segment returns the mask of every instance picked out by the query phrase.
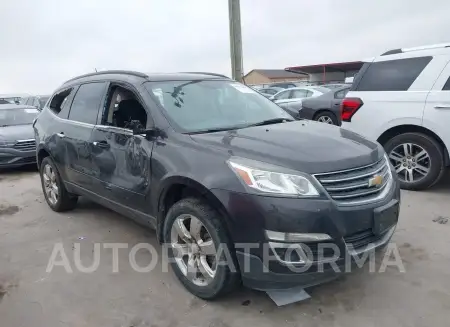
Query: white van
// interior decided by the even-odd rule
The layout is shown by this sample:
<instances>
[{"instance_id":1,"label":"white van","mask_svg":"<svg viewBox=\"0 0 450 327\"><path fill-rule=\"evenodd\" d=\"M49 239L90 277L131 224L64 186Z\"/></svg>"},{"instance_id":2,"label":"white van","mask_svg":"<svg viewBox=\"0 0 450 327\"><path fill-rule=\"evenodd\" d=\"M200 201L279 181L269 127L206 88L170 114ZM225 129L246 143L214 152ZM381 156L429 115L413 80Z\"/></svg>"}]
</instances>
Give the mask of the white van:
<instances>
[{"instance_id":1,"label":"white van","mask_svg":"<svg viewBox=\"0 0 450 327\"><path fill-rule=\"evenodd\" d=\"M341 105L342 127L354 131L371 139L378 140L384 147L399 177L402 188L416 190L428 188L437 182L443 174L445 168L450 165L449 153L450 139L450 43L412 48L391 50L365 63L355 78L352 87Z\"/></svg>"}]
</instances>

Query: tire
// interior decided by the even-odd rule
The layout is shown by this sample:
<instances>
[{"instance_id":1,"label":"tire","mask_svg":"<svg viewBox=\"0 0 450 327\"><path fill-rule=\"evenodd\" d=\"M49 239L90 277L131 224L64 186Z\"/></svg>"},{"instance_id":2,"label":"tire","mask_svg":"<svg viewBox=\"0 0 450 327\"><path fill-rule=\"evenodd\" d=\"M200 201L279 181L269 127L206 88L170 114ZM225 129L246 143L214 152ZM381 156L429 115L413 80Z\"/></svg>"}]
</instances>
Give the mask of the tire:
<instances>
[{"instance_id":1,"label":"tire","mask_svg":"<svg viewBox=\"0 0 450 327\"><path fill-rule=\"evenodd\" d=\"M322 111L314 117L314 120L317 121L330 124L337 125L338 125L338 120L335 114L329 111Z\"/></svg>"},{"instance_id":2,"label":"tire","mask_svg":"<svg viewBox=\"0 0 450 327\"><path fill-rule=\"evenodd\" d=\"M233 244L226 231L222 218L219 213L201 199L195 198L185 198L174 204L167 213L163 228L163 239L165 244L170 246L168 253L171 266L176 276L187 290L197 297L207 300L212 300L233 291L239 283L240 279L239 269L233 248ZM225 256L226 251L222 251L219 260L226 260L227 255L232 264L227 264L217 265L214 278L206 285L200 286L189 279L181 269L178 263L174 262L174 251L172 247L172 228L176 220L184 215L191 215L197 218L205 228L214 244L216 250L221 244L224 249L230 249Z\"/></svg>"},{"instance_id":3,"label":"tire","mask_svg":"<svg viewBox=\"0 0 450 327\"><path fill-rule=\"evenodd\" d=\"M391 162L395 168L404 169L397 173L400 181L400 188L408 190L423 190L429 188L439 181L443 175L444 169L444 153L440 144L433 138L427 135L419 133L406 133L395 136L384 145L386 152L390 158ZM420 149L425 150L428 155L429 159L420 160L420 165L428 169L426 175L422 172L419 174L415 173L415 176L418 176L417 181L409 181L406 176L408 173L404 167L409 164L409 162L401 163L397 155L401 150L404 144L412 144L413 151L417 154ZM398 167L399 163L403 167ZM419 165L419 161L415 162Z\"/></svg>"},{"instance_id":4,"label":"tire","mask_svg":"<svg viewBox=\"0 0 450 327\"><path fill-rule=\"evenodd\" d=\"M76 195L69 193L66 189L58 171L56 166L53 161L50 157L45 157L42 162L40 166L40 170L41 184L45 199L52 210L56 212L60 212L67 211L72 209L76 206L78 198ZM50 167L54 175L54 182L57 187L57 192L56 202L53 198L46 190L46 181L49 174L46 174L47 167Z\"/></svg>"}]
</instances>

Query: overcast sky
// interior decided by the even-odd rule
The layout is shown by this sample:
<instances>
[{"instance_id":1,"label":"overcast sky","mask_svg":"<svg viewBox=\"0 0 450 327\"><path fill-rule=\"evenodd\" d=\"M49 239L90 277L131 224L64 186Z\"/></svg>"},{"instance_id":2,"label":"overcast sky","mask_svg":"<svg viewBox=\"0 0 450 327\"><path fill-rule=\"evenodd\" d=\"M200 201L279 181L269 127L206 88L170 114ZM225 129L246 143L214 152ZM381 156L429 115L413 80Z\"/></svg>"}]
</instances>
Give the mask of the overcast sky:
<instances>
[{"instance_id":1,"label":"overcast sky","mask_svg":"<svg viewBox=\"0 0 450 327\"><path fill-rule=\"evenodd\" d=\"M2 0L0 6L0 93L24 92L42 94L49 93L69 78L98 69L129 69L147 72L208 71L230 74L228 15L227 0L71 0ZM245 73L255 68L284 68L289 66L358 60L374 56L392 48L450 42L450 0L241 0L241 14Z\"/></svg>"}]
</instances>

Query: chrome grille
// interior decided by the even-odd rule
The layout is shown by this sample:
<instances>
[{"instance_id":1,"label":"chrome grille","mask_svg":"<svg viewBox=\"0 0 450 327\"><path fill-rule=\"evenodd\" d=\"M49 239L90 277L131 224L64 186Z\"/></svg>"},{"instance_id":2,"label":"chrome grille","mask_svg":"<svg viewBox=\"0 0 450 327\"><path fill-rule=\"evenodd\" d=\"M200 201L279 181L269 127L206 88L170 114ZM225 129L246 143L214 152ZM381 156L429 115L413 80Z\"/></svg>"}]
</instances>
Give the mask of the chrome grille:
<instances>
[{"instance_id":1,"label":"chrome grille","mask_svg":"<svg viewBox=\"0 0 450 327\"><path fill-rule=\"evenodd\" d=\"M390 172L389 165L383 157L382 159L375 163L370 165L342 171L318 174L314 175L333 199L343 204L354 204L360 202L364 203L378 200L391 184L392 177ZM370 187L369 180L378 175L382 177L382 181L380 185Z\"/></svg>"},{"instance_id":2,"label":"chrome grille","mask_svg":"<svg viewBox=\"0 0 450 327\"><path fill-rule=\"evenodd\" d=\"M26 151L35 150L36 146L35 140L33 139L31 139L27 140L18 140L14 146L15 149L22 151Z\"/></svg>"}]
</instances>

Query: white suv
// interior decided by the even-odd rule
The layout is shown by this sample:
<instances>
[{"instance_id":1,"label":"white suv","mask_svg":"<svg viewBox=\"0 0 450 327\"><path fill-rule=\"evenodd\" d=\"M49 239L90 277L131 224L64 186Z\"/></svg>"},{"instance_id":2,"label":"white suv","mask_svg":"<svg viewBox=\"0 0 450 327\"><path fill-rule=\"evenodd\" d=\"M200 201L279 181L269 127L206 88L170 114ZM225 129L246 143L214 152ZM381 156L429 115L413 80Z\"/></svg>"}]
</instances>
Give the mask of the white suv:
<instances>
[{"instance_id":1,"label":"white suv","mask_svg":"<svg viewBox=\"0 0 450 327\"><path fill-rule=\"evenodd\" d=\"M450 165L449 155L450 139L450 43L413 48L391 50L365 63L355 78L351 89L341 104L342 127L356 132L382 144L398 174L402 188L416 190L428 188L437 182L443 174L445 168Z\"/></svg>"}]
</instances>

